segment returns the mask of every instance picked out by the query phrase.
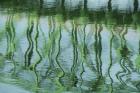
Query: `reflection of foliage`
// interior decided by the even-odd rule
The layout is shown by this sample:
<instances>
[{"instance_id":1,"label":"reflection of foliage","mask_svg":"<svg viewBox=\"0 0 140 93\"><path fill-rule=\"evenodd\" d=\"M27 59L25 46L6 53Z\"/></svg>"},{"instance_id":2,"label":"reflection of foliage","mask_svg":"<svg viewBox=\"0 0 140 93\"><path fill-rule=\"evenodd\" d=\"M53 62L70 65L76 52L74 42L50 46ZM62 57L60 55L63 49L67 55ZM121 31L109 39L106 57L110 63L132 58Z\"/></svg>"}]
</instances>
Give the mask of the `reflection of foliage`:
<instances>
[{"instance_id":1,"label":"reflection of foliage","mask_svg":"<svg viewBox=\"0 0 140 93\"><path fill-rule=\"evenodd\" d=\"M98 11L91 10L86 7L88 6L87 4L88 0L84 0L83 8L80 8L83 6L78 4L76 8L72 10L70 9L66 9L68 6L65 5L65 0L56 0L56 7L55 4L51 7L44 7L44 4L45 0L40 0L37 2L25 0L1 0L0 7L1 7L7 10L8 9L15 9L17 13L26 12L32 13L33 14L38 15L38 9L41 8L39 11L40 15L47 15L51 16L56 15L61 15L63 17L64 21L68 19L75 19L81 17L87 17L87 19L91 19L89 21L100 23L117 24L122 24L120 25L126 24L130 24L128 25L135 23L139 24L140 23L139 19L139 15L140 13L136 10L138 10L138 0L134 0L134 14L131 12L127 12L127 10L122 11L118 10L113 10L112 7L114 7L110 4L112 4L112 0L108 0L108 9L109 11L101 9ZM16 3L16 7L15 5ZM13 12L12 10L11 12Z\"/></svg>"},{"instance_id":2,"label":"reflection of foliage","mask_svg":"<svg viewBox=\"0 0 140 93\"><path fill-rule=\"evenodd\" d=\"M74 74L76 73L65 73L65 75L62 79L61 77L61 82L63 85L64 86L69 90L70 89L73 87L76 87L77 85L78 79L76 75Z\"/></svg>"},{"instance_id":3,"label":"reflection of foliage","mask_svg":"<svg viewBox=\"0 0 140 93\"><path fill-rule=\"evenodd\" d=\"M94 81L93 85L91 90L95 92L99 92L100 91L101 92L104 88L104 79L106 78L102 77L99 76L96 81Z\"/></svg>"},{"instance_id":4,"label":"reflection of foliage","mask_svg":"<svg viewBox=\"0 0 140 93\"><path fill-rule=\"evenodd\" d=\"M123 58L127 58L129 56L130 52L126 45L125 45L120 49L120 53Z\"/></svg>"}]
</instances>

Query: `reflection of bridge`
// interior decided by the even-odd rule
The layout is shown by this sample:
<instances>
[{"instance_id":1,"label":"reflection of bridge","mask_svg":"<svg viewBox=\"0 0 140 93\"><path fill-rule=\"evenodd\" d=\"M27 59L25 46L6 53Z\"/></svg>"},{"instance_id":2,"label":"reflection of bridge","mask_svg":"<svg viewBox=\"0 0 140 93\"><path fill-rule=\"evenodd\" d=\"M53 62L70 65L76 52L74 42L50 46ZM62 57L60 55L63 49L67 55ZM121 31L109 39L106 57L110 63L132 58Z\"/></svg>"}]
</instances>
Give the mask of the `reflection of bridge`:
<instances>
[{"instance_id":1,"label":"reflection of bridge","mask_svg":"<svg viewBox=\"0 0 140 93\"><path fill-rule=\"evenodd\" d=\"M34 1L26 0L11 0L13 1L5 0L1 0L0 3L0 10L10 10L10 12L15 12L19 13L20 12L33 13L38 14L44 16L51 15L49 16L56 15L61 15L61 16L64 20L71 19L79 17L88 17L89 21L94 22L96 21L98 23L108 23L108 22L120 24L133 24L131 23L139 24L139 18L140 12L139 14L140 6L140 0L100 0L38 0Z\"/></svg>"}]
</instances>

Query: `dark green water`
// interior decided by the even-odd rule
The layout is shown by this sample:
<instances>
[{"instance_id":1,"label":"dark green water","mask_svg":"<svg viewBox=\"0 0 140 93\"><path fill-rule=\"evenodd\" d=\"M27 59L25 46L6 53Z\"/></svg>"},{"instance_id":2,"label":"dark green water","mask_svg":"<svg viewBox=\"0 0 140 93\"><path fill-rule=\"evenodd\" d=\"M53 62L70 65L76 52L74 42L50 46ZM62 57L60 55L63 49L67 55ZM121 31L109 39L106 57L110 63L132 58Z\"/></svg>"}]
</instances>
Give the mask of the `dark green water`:
<instances>
[{"instance_id":1,"label":"dark green water","mask_svg":"<svg viewBox=\"0 0 140 93\"><path fill-rule=\"evenodd\" d=\"M140 93L140 10L140 0L71 0L0 0L0 93Z\"/></svg>"}]
</instances>

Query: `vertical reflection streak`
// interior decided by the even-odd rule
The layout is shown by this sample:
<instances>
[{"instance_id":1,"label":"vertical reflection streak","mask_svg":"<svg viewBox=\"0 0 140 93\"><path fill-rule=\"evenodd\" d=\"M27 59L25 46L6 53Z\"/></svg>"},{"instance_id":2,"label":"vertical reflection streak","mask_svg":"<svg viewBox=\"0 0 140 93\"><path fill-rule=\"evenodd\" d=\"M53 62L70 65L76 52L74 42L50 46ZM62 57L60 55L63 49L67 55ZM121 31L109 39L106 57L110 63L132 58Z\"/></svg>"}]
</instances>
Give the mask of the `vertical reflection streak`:
<instances>
[{"instance_id":1,"label":"vertical reflection streak","mask_svg":"<svg viewBox=\"0 0 140 93\"><path fill-rule=\"evenodd\" d=\"M10 15L7 19L6 26L7 40L7 58L12 61L14 65L14 69L13 73L15 74L16 66L16 61L15 63L13 56L14 58L15 44L15 29L13 23L13 15Z\"/></svg>"},{"instance_id":2,"label":"vertical reflection streak","mask_svg":"<svg viewBox=\"0 0 140 93\"><path fill-rule=\"evenodd\" d=\"M126 47L127 50L126 51L128 51L128 54L126 54L127 55L125 59L126 62L123 64L125 68L127 70L127 74L126 75L131 74L131 71L127 68L130 67L131 68L133 66L133 64L131 64L131 61L130 59L129 56L128 56L130 51L128 50L128 48ZM127 26L125 26L125 30L124 33L122 34L122 37L124 42L124 46L126 46L127 44L126 44L126 39L125 39L125 36L128 33L128 27ZM125 63L131 64L131 65L128 66L128 67L125 65ZM131 66L131 67L130 66Z\"/></svg>"},{"instance_id":3,"label":"vertical reflection streak","mask_svg":"<svg viewBox=\"0 0 140 93\"><path fill-rule=\"evenodd\" d=\"M73 64L71 68L71 71L74 75L75 71L77 65L78 57L77 44L78 44L77 37L77 28L74 22L73 23L72 33L72 37L73 51Z\"/></svg>"},{"instance_id":4,"label":"vertical reflection streak","mask_svg":"<svg viewBox=\"0 0 140 93\"><path fill-rule=\"evenodd\" d=\"M28 25L26 33L28 42L29 44L27 49L25 53L25 69L29 68L29 67L31 64L31 59L33 55L33 47L34 49L33 43L32 36L34 25L33 21L30 20L30 16L29 15L28 21ZM31 22L30 23L30 21L31 21Z\"/></svg>"},{"instance_id":5,"label":"vertical reflection streak","mask_svg":"<svg viewBox=\"0 0 140 93\"><path fill-rule=\"evenodd\" d=\"M52 31L50 32L51 46L50 58L50 62L52 69L54 66L54 58L53 58L55 51L55 31L56 27L55 23L54 16L51 17L51 23L52 21L51 25L52 27Z\"/></svg>"},{"instance_id":6,"label":"vertical reflection streak","mask_svg":"<svg viewBox=\"0 0 140 93\"><path fill-rule=\"evenodd\" d=\"M77 27L75 26L77 26L74 21L73 19L72 24L72 30L71 37L72 35L71 39L72 37L73 52L73 61L71 69L71 78L73 82L73 86L76 87L77 83L77 78L76 73L77 69L78 57L78 52L77 47L78 43L77 36Z\"/></svg>"},{"instance_id":7,"label":"vertical reflection streak","mask_svg":"<svg viewBox=\"0 0 140 93\"><path fill-rule=\"evenodd\" d=\"M48 51L48 55L49 63L50 64L47 72L46 71L46 75L49 71L51 71L52 68L54 68L54 64L52 56L53 56L54 48L55 47L54 43L55 43L54 39L54 35L52 34L54 34L55 26L54 22L52 21L54 21L52 16L48 18L50 19L49 22L49 39L48 43L49 41L48 47L49 47Z\"/></svg>"},{"instance_id":8,"label":"vertical reflection streak","mask_svg":"<svg viewBox=\"0 0 140 93\"><path fill-rule=\"evenodd\" d=\"M41 53L40 53L38 49L38 45L39 31L39 17L37 20L36 30L35 43L35 49L39 57L38 61L35 63L33 69L36 75L37 86L39 87L40 86L39 82L40 84L39 77L39 76L37 72L37 65L41 63L42 59Z\"/></svg>"},{"instance_id":9,"label":"vertical reflection streak","mask_svg":"<svg viewBox=\"0 0 140 93\"><path fill-rule=\"evenodd\" d=\"M126 25L125 28L125 29L122 35L122 38L124 43L123 48L125 48L125 52L128 52L128 53L126 53L124 60L126 61L122 63L124 64L122 64L125 70L126 70L125 74L121 75L121 77L126 76L132 73L131 72L128 68L129 66L131 69L132 66L131 61L128 55L129 55L129 52L129 51L126 45L126 41L125 36L128 32L128 29ZM129 64L131 64L131 68L130 65L128 66L126 66L126 63Z\"/></svg>"},{"instance_id":10,"label":"vertical reflection streak","mask_svg":"<svg viewBox=\"0 0 140 93\"><path fill-rule=\"evenodd\" d=\"M108 74L111 81L110 86L110 93L113 93L113 80L110 73L113 62L112 64L112 44L114 36L113 31L111 29L111 33L110 44L110 63L108 69Z\"/></svg>"},{"instance_id":11,"label":"vertical reflection streak","mask_svg":"<svg viewBox=\"0 0 140 93\"><path fill-rule=\"evenodd\" d=\"M119 71L116 75L117 79L119 80L122 85L126 85L126 84L122 79L121 74L126 73L126 71L123 65L124 61L123 59L120 59L120 65L123 70L124 71Z\"/></svg>"},{"instance_id":12,"label":"vertical reflection streak","mask_svg":"<svg viewBox=\"0 0 140 93\"><path fill-rule=\"evenodd\" d=\"M97 26L99 25L95 24L95 47L96 61L96 66L97 64L96 68L97 66L97 71L100 77L101 76L102 78L102 62L101 58L102 48L101 36L101 32L103 28L102 27L101 25Z\"/></svg>"},{"instance_id":13,"label":"vertical reflection streak","mask_svg":"<svg viewBox=\"0 0 140 93\"><path fill-rule=\"evenodd\" d=\"M16 71L16 63L14 59L14 55L15 47L15 30L13 22L13 17L12 15L11 24L10 22L11 26L11 30L12 28L11 32L12 30L11 43L11 48L12 46L11 52L12 50L11 58L13 62L14 66L14 75Z\"/></svg>"},{"instance_id":14,"label":"vertical reflection streak","mask_svg":"<svg viewBox=\"0 0 140 93\"><path fill-rule=\"evenodd\" d=\"M97 30L97 24L95 24L95 51L96 63L97 72L99 75L100 71L99 68L98 55L98 43Z\"/></svg>"},{"instance_id":15,"label":"vertical reflection streak","mask_svg":"<svg viewBox=\"0 0 140 93\"><path fill-rule=\"evenodd\" d=\"M48 31L49 29L48 33L48 37L49 35L48 40L49 38L48 43L49 41L48 45L45 46L50 48L47 50L47 54L49 65L48 69L45 74L47 75L43 78L45 79L46 78L48 74L51 69L52 66L50 60L51 60L50 56L51 50L51 34L52 26L51 21L51 17L48 17Z\"/></svg>"},{"instance_id":16,"label":"vertical reflection streak","mask_svg":"<svg viewBox=\"0 0 140 93\"><path fill-rule=\"evenodd\" d=\"M80 74L81 83L80 84L80 89L83 83L83 77L82 76L85 71L84 66L84 61L85 63L87 59L87 55L86 42L86 32L85 34L86 30L86 26L85 24L83 30L84 34L83 41L84 41L83 50L82 49L83 55L81 63L82 69L82 70Z\"/></svg>"},{"instance_id":17,"label":"vertical reflection streak","mask_svg":"<svg viewBox=\"0 0 140 93\"><path fill-rule=\"evenodd\" d=\"M62 74L58 77L59 79L60 84L61 83L61 86L63 86L62 82L61 81L61 79L65 76L65 72L59 62L59 58L58 60L61 50L61 41L62 35L61 30L62 32L61 26L61 24L59 28L59 33L58 46L58 52L56 56L56 60L57 64L61 70L62 72Z\"/></svg>"},{"instance_id":18,"label":"vertical reflection streak","mask_svg":"<svg viewBox=\"0 0 140 93\"><path fill-rule=\"evenodd\" d=\"M99 40L98 43L98 47L99 51L98 49L99 55L98 54L99 62L100 66L99 64L100 72L101 78L102 76L102 62L101 58L102 54L102 45L101 38L102 40L101 36L101 32L103 29L103 28L100 23L99 27L98 36Z\"/></svg>"},{"instance_id":19,"label":"vertical reflection streak","mask_svg":"<svg viewBox=\"0 0 140 93\"><path fill-rule=\"evenodd\" d=\"M101 24L97 25L99 24L95 24L95 58L96 62L97 74L97 79L94 84L92 90L94 91L98 91L100 89L100 85L103 83L104 79L102 73L102 60L101 59L102 49L101 34L102 29L103 29Z\"/></svg>"},{"instance_id":20,"label":"vertical reflection streak","mask_svg":"<svg viewBox=\"0 0 140 93\"><path fill-rule=\"evenodd\" d=\"M129 59L128 54L129 56L129 51L126 45L126 41L125 36L127 34L128 30L127 25L126 28L122 33L121 38L121 48L120 52L121 54L120 65L123 70L124 71L120 71L116 74L117 78L121 83L121 84L126 85L128 85L124 82L126 81L123 81L122 77L126 76L127 75L131 74L131 73L127 66L126 67L126 63L128 63L128 59ZM129 61L129 62L130 62L131 61Z\"/></svg>"}]
</instances>

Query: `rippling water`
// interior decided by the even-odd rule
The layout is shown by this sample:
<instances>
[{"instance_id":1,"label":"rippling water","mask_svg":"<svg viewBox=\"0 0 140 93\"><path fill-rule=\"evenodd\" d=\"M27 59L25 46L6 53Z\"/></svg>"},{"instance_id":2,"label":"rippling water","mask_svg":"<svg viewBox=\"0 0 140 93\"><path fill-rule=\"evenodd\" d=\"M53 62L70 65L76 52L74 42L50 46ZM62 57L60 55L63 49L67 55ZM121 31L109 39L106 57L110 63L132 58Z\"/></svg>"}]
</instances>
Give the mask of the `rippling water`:
<instances>
[{"instance_id":1,"label":"rippling water","mask_svg":"<svg viewBox=\"0 0 140 93\"><path fill-rule=\"evenodd\" d=\"M140 93L140 0L34 0L0 0L0 93L69 93Z\"/></svg>"}]
</instances>

